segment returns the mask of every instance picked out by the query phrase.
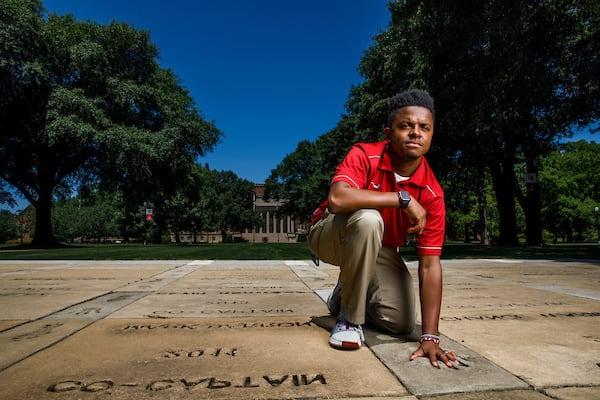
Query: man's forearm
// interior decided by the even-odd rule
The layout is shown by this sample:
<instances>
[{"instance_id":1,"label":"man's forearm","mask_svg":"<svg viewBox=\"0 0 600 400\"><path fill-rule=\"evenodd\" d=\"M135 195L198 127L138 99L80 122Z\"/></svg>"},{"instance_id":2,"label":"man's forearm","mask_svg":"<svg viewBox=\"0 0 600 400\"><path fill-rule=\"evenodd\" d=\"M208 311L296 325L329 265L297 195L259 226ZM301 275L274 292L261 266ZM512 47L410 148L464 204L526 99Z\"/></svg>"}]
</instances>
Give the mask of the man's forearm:
<instances>
[{"instance_id":1,"label":"man's forearm","mask_svg":"<svg viewBox=\"0 0 600 400\"><path fill-rule=\"evenodd\" d=\"M396 208L400 206L398 195L394 192L379 192L370 190L353 188L345 182L337 182L332 185L328 198L330 212L335 214L340 213L350 213L359 209L368 208L378 209L389 208Z\"/></svg>"},{"instance_id":2,"label":"man's forearm","mask_svg":"<svg viewBox=\"0 0 600 400\"><path fill-rule=\"evenodd\" d=\"M419 260L419 279L422 325L422 333L438 334L438 328L442 294L442 271L439 256L421 256Z\"/></svg>"}]
</instances>

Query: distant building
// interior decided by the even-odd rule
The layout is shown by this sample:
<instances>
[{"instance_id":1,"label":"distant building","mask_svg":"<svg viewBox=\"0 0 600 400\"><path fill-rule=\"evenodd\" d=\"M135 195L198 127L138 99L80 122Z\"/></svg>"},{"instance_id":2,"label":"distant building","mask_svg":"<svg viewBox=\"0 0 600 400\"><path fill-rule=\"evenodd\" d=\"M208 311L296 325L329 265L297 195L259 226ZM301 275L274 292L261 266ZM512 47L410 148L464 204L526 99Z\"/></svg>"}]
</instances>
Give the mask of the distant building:
<instances>
[{"instance_id":1,"label":"distant building","mask_svg":"<svg viewBox=\"0 0 600 400\"><path fill-rule=\"evenodd\" d=\"M264 184L255 184L253 191L253 208L261 217L262 223L253 229L247 229L241 233L237 232L232 232L233 239L240 238L245 241L256 243L293 243L298 242L299 236L307 233L308 225L290 215L283 213L282 208L286 200L280 200L276 201L272 199L268 200L265 199L265 188ZM220 232L199 232L194 235L189 232L180 232L180 242L211 243L219 243L223 241ZM175 234L171 232L171 243L176 241Z\"/></svg>"},{"instance_id":2,"label":"distant building","mask_svg":"<svg viewBox=\"0 0 600 400\"><path fill-rule=\"evenodd\" d=\"M270 242L293 243L298 241L298 236L307 233L307 224L302 224L299 219L287 214L283 213L282 208L286 200L265 200L265 188L263 184L255 184L253 192L253 209L261 215L262 224L251 230L247 230L242 233L241 237L245 240L252 242Z\"/></svg>"}]
</instances>

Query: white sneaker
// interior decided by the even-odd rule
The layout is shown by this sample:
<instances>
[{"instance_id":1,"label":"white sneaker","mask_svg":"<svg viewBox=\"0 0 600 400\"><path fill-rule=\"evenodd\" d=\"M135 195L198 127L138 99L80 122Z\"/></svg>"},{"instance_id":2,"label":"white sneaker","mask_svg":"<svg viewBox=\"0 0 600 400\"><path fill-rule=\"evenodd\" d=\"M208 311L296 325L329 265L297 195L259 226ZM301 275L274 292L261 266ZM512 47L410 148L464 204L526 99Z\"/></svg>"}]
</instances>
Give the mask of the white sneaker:
<instances>
[{"instance_id":1,"label":"white sneaker","mask_svg":"<svg viewBox=\"0 0 600 400\"><path fill-rule=\"evenodd\" d=\"M341 307L341 290L342 286L341 281L338 277L337 283L332 293L328 296L327 303L328 308L331 314L337 317L340 313Z\"/></svg>"},{"instance_id":2,"label":"white sneaker","mask_svg":"<svg viewBox=\"0 0 600 400\"><path fill-rule=\"evenodd\" d=\"M341 314L337 319L336 324L331 333L329 343L332 347L340 349L359 349L364 341L364 335L360 325L356 325L346 321L344 317Z\"/></svg>"}]
</instances>

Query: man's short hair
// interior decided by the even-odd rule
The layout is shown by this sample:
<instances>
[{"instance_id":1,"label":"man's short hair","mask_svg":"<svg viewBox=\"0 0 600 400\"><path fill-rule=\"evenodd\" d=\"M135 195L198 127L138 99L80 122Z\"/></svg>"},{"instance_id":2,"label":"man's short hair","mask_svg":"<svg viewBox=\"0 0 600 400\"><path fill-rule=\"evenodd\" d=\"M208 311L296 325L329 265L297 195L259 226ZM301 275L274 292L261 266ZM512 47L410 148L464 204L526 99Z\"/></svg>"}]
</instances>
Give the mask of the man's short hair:
<instances>
[{"instance_id":1,"label":"man's short hair","mask_svg":"<svg viewBox=\"0 0 600 400\"><path fill-rule=\"evenodd\" d=\"M409 106L420 106L429 109L435 119L434 101L427 91L416 89L411 89L399 93L390 98L388 102L388 117L386 126L390 127L392 124L396 114L401 108Z\"/></svg>"}]
</instances>

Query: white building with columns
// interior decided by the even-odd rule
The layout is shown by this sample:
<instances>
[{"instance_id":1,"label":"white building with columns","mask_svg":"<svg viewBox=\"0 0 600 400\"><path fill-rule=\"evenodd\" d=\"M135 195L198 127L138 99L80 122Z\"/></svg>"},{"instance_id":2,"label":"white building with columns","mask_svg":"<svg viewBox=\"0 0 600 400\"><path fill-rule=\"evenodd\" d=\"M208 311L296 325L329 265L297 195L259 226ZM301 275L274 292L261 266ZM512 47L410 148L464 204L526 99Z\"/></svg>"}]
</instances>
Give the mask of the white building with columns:
<instances>
[{"instance_id":1,"label":"white building with columns","mask_svg":"<svg viewBox=\"0 0 600 400\"><path fill-rule=\"evenodd\" d=\"M299 237L306 234L309 226L298 219L283 213L281 209L285 202L284 200L276 201L272 199L265 199L265 189L264 184L255 184L253 192L253 208L261 217L262 223L253 229L248 229L242 232L232 232L231 235L235 238L241 238L246 241L257 243L293 243L298 242ZM181 232L179 236L179 242L200 243L218 243L222 242L222 237L220 232L198 232L194 235L190 232ZM171 242L177 241L174 233L171 233Z\"/></svg>"},{"instance_id":2,"label":"white building with columns","mask_svg":"<svg viewBox=\"0 0 600 400\"><path fill-rule=\"evenodd\" d=\"M256 184L254 189L253 202L253 209L261 215L262 224L253 229L242 232L242 238L251 242L288 243L298 242L298 235L307 234L307 226L298 219L284 213L280 210L285 203L284 200L265 199L265 188L263 184Z\"/></svg>"}]
</instances>

